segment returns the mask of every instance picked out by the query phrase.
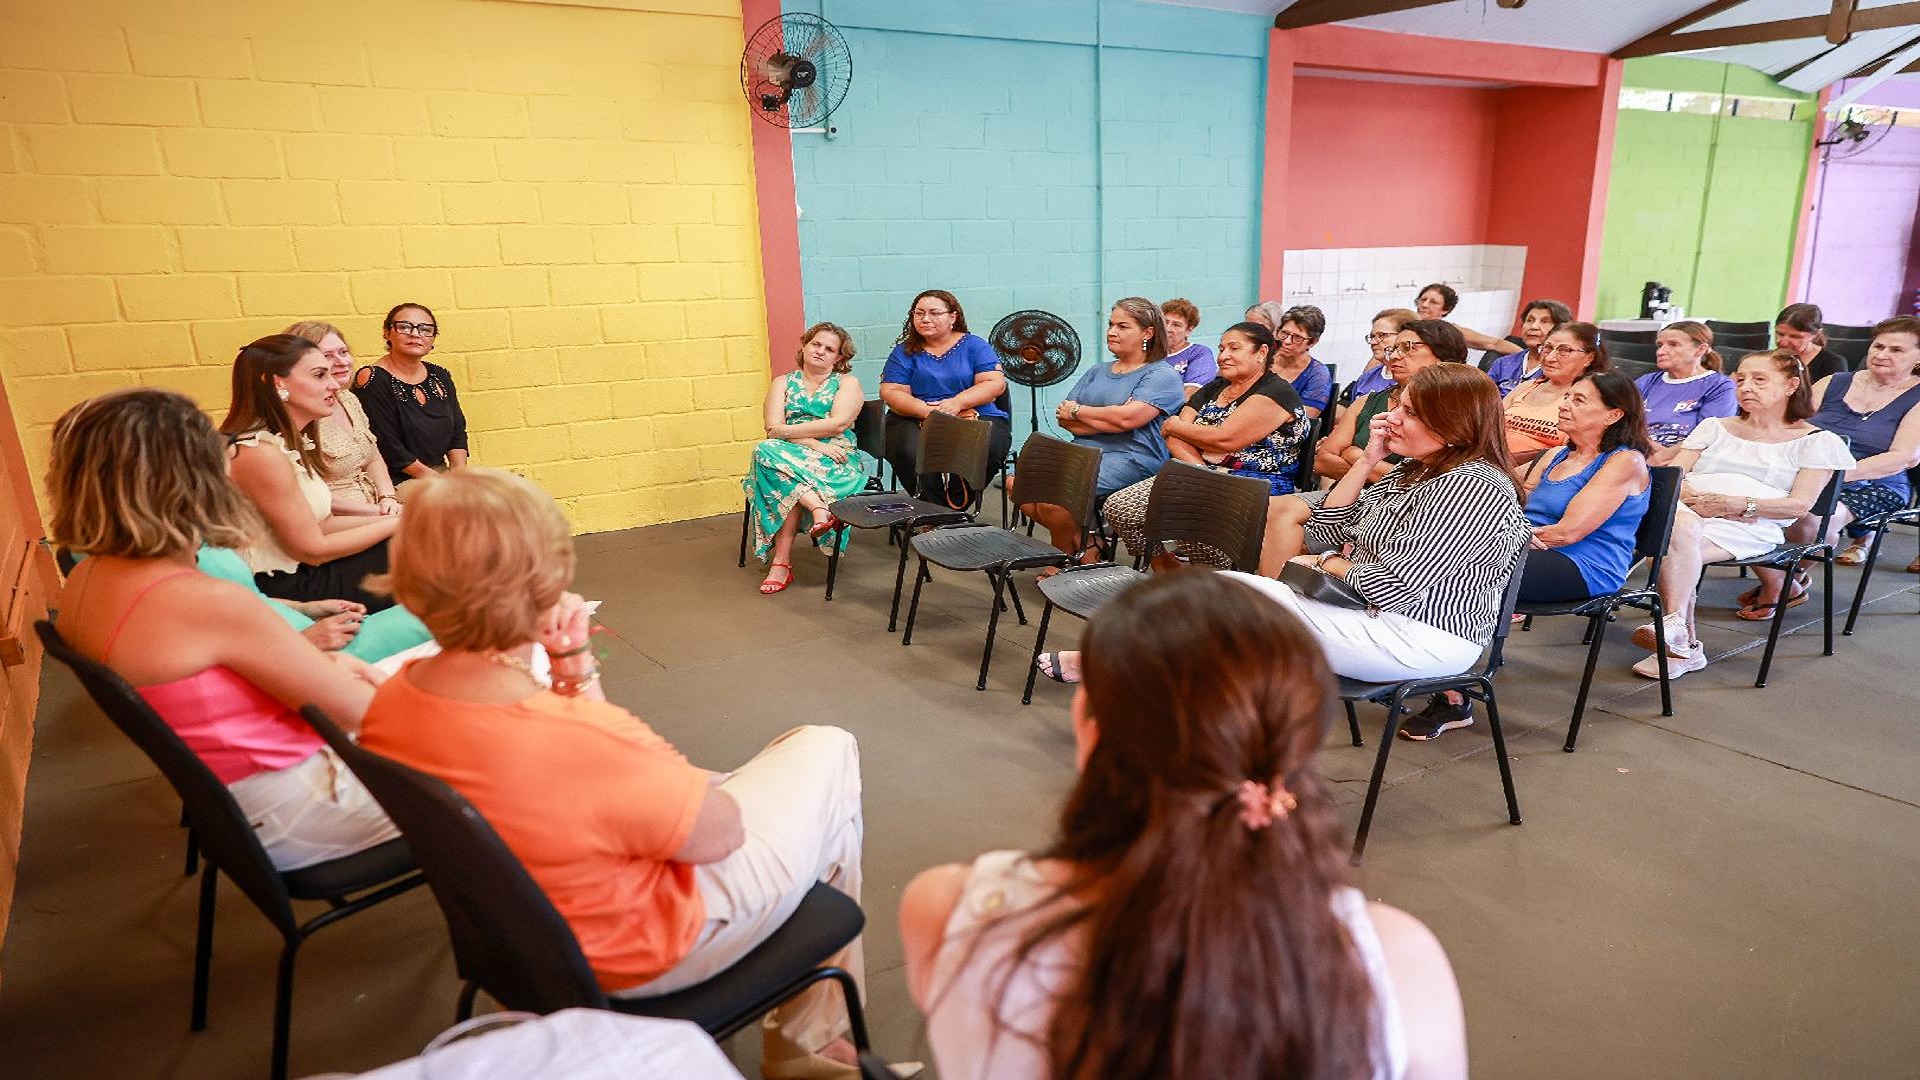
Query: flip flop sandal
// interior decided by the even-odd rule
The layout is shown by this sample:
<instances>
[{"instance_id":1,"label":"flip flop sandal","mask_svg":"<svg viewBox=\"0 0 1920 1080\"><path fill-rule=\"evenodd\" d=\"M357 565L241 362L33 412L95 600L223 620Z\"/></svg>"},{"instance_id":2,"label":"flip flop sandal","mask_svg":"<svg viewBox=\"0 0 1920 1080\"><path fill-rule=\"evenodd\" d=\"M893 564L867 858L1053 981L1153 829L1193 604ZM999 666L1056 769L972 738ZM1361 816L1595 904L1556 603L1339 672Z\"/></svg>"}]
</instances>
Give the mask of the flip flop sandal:
<instances>
[{"instance_id":1,"label":"flip flop sandal","mask_svg":"<svg viewBox=\"0 0 1920 1080\"><path fill-rule=\"evenodd\" d=\"M1764 604L1751 604L1744 606L1735 612L1736 617L1746 621L1767 621L1773 618L1774 609L1778 606L1777 602ZM1804 586L1800 586L1787 600L1787 608L1798 606L1808 601L1808 589Z\"/></svg>"},{"instance_id":2,"label":"flip flop sandal","mask_svg":"<svg viewBox=\"0 0 1920 1080\"><path fill-rule=\"evenodd\" d=\"M1835 562L1840 565L1853 566L1861 565L1866 561L1867 549L1864 545L1852 544L1841 551L1835 558Z\"/></svg>"},{"instance_id":3,"label":"flip flop sandal","mask_svg":"<svg viewBox=\"0 0 1920 1080\"><path fill-rule=\"evenodd\" d=\"M1739 594L1736 598L1737 605L1741 608L1753 608L1760 594L1760 586L1756 586ZM1801 589L1803 594L1806 589L1810 588L1811 581L1810 572L1802 570L1795 573L1793 579L1796 586Z\"/></svg>"},{"instance_id":4,"label":"flip flop sandal","mask_svg":"<svg viewBox=\"0 0 1920 1080\"><path fill-rule=\"evenodd\" d=\"M1070 679L1065 676L1059 652L1043 652L1035 659L1035 666L1041 675L1053 681L1064 684L1072 684L1079 683L1080 679Z\"/></svg>"}]
</instances>

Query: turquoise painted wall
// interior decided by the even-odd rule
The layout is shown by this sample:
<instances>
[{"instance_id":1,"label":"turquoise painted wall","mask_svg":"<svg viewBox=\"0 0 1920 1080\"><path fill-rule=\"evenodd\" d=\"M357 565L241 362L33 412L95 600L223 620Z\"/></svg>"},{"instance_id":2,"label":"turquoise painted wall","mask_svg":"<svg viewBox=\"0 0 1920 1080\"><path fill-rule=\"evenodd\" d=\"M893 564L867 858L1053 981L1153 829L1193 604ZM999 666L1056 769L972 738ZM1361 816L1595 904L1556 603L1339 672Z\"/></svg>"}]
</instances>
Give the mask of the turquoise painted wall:
<instances>
[{"instance_id":1,"label":"turquoise painted wall","mask_svg":"<svg viewBox=\"0 0 1920 1080\"><path fill-rule=\"evenodd\" d=\"M1784 305L1812 133L1812 98L1777 85L1754 69L1695 60L1647 58L1628 61L1622 79L1626 87L1791 99L1807 102L1794 121L1782 121L1622 109L1619 114L1603 244L1597 318L1637 317L1644 282L1655 279L1674 288L1676 300L1692 315L1739 321L1767 320Z\"/></svg>"},{"instance_id":2,"label":"turquoise painted wall","mask_svg":"<svg viewBox=\"0 0 1920 1080\"><path fill-rule=\"evenodd\" d=\"M852 89L832 121L836 136L793 136L806 316L846 324L860 349L854 369L871 397L914 292L945 287L959 295L973 330L983 335L1006 313L1033 306L1071 320L1083 340L1083 365L1107 359L1103 344L1107 307L1121 296L1188 297L1203 311L1199 340L1211 343L1255 298L1266 19L1126 0L1062 0L1046 3L897 4L883 0L806 0L786 8L822 15L845 32L855 57ZM1030 424L1026 391L1015 388L1016 441ZM1070 382L1043 391L1043 423Z\"/></svg>"}]
</instances>

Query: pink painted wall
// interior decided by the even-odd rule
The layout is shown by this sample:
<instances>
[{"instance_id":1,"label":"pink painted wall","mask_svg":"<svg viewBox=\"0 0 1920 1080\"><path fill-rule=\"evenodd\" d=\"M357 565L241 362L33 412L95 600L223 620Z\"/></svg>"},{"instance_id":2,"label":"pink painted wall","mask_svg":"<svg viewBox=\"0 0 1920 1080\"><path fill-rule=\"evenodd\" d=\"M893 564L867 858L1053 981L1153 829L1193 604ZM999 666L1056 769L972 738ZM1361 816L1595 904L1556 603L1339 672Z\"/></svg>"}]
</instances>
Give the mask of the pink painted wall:
<instances>
[{"instance_id":1,"label":"pink painted wall","mask_svg":"<svg viewBox=\"0 0 1920 1080\"><path fill-rule=\"evenodd\" d=\"M1501 91L1301 76L1294 81L1286 224L1281 237L1285 249L1477 244L1485 242L1493 177L1497 103ZM1433 139L1406 139L1402 133L1432 133Z\"/></svg>"},{"instance_id":2,"label":"pink painted wall","mask_svg":"<svg viewBox=\"0 0 1920 1080\"><path fill-rule=\"evenodd\" d=\"M1563 299L1584 315L1593 310L1622 64L1598 54L1429 38L1323 26L1271 33L1266 101L1267 129L1260 296L1284 295L1281 252L1290 248L1516 243L1530 248L1523 292ZM1313 71L1509 82L1505 90L1319 77Z\"/></svg>"},{"instance_id":3,"label":"pink painted wall","mask_svg":"<svg viewBox=\"0 0 1920 1080\"><path fill-rule=\"evenodd\" d=\"M1805 298L1821 306L1828 322L1865 325L1909 309L1911 301L1901 295L1911 259L1916 207L1920 205L1920 129L1896 126L1875 144L1855 156L1827 161L1813 178ZM1874 89L1862 103L1920 110L1920 87L1895 81Z\"/></svg>"}]
</instances>

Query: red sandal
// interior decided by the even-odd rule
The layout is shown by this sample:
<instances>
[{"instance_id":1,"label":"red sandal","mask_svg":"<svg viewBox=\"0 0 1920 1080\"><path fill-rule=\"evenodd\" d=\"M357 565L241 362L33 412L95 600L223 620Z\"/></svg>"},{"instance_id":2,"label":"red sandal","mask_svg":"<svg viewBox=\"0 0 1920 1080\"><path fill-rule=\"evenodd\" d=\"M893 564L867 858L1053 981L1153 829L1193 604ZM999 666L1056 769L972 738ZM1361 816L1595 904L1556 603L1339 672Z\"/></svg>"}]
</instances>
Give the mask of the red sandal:
<instances>
[{"instance_id":1,"label":"red sandal","mask_svg":"<svg viewBox=\"0 0 1920 1080\"><path fill-rule=\"evenodd\" d=\"M759 591L764 595L772 595L785 590L792 582L792 564L788 562L772 562L769 574L759 587ZM788 569L788 573L785 579L777 582L774 581L771 571L780 568Z\"/></svg>"}]
</instances>

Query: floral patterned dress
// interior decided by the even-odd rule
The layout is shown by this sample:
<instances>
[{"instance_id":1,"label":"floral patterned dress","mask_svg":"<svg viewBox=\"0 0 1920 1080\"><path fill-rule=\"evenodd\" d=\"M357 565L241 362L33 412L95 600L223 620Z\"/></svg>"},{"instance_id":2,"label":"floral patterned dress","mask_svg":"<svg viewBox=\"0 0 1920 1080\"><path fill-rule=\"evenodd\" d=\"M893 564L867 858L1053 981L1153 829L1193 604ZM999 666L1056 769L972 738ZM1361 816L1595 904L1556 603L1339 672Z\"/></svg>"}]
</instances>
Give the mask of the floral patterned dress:
<instances>
[{"instance_id":1,"label":"floral patterned dress","mask_svg":"<svg viewBox=\"0 0 1920 1080\"><path fill-rule=\"evenodd\" d=\"M801 493L810 490L825 504L856 493L866 484L867 472L850 430L819 442L847 449L848 459L838 464L821 451L781 439L764 439L754 448L750 469L742 484L749 506L756 557L768 560L772 537L795 506ZM824 419L829 415L840 384L840 375L831 373L818 391L808 392L801 373L796 370L786 377L783 423L793 425ZM844 550L849 529L838 532L837 541Z\"/></svg>"}]
</instances>

